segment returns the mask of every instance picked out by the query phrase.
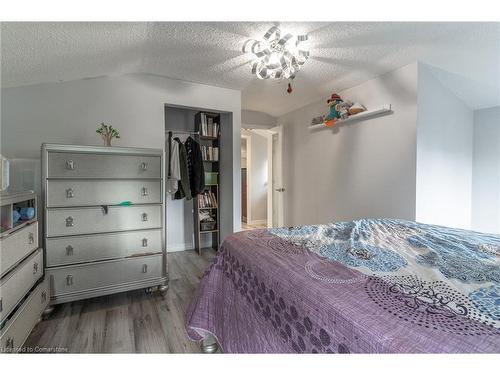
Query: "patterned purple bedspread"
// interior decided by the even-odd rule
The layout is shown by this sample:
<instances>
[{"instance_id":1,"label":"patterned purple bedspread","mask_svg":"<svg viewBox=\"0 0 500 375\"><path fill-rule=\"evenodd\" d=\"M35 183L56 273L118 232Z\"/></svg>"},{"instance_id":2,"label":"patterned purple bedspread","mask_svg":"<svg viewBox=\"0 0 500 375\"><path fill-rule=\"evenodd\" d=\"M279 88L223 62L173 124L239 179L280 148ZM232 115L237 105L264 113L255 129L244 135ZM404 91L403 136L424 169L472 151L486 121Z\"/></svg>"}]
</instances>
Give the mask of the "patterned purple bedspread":
<instances>
[{"instance_id":1,"label":"patterned purple bedspread","mask_svg":"<svg viewBox=\"0 0 500 375\"><path fill-rule=\"evenodd\" d=\"M315 226L256 230L233 234L224 241L213 263L204 275L187 312L186 330L190 339L198 341L210 334L215 335L225 353L411 353L422 352L431 353L500 352L500 236L390 219L364 220Z\"/></svg>"}]
</instances>

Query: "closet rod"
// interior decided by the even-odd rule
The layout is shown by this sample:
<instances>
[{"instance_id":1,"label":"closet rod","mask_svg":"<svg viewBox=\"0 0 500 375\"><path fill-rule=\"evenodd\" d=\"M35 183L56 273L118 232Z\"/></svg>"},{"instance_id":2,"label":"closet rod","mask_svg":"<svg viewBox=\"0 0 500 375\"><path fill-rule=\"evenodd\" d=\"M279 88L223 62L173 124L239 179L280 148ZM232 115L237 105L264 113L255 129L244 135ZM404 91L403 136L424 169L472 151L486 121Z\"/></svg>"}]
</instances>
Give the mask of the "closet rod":
<instances>
[{"instance_id":1,"label":"closet rod","mask_svg":"<svg viewBox=\"0 0 500 375\"><path fill-rule=\"evenodd\" d=\"M170 130L166 131L166 134L170 133L181 134L190 134L199 135L199 131L193 131L175 130Z\"/></svg>"}]
</instances>

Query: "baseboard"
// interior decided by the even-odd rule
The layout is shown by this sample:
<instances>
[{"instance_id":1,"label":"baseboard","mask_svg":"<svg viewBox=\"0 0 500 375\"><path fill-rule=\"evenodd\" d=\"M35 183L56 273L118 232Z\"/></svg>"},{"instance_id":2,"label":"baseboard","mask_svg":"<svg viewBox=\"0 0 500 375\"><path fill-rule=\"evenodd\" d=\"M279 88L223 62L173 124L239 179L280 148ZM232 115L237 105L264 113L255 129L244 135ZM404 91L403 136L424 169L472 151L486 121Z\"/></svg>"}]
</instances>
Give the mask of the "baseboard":
<instances>
[{"instance_id":1,"label":"baseboard","mask_svg":"<svg viewBox=\"0 0 500 375\"><path fill-rule=\"evenodd\" d=\"M193 250L194 248L194 243L180 243L182 244L177 244L167 245L167 253L177 252L189 250ZM205 247L209 247L209 242L207 241L206 243L202 243L202 248Z\"/></svg>"},{"instance_id":2,"label":"baseboard","mask_svg":"<svg viewBox=\"0 0 500 375\"><path fill-rule=\"evenodd\" d=\"M254 225L267 224L267 219L263 219L261 220L252 220L247 224L251 225Z\"/></svg>"},{"instance_id":3,"label":"baseboard","mask_svg":"<svg viewBox=\"0 0 500 375\"><path fill-rule=\"evenodd\" d=\"M193 248L193 245L191 244L179 244L177 245L168 245L167 248L167 253L183 251L188 250Z\"/></svg>"}]
</instances>

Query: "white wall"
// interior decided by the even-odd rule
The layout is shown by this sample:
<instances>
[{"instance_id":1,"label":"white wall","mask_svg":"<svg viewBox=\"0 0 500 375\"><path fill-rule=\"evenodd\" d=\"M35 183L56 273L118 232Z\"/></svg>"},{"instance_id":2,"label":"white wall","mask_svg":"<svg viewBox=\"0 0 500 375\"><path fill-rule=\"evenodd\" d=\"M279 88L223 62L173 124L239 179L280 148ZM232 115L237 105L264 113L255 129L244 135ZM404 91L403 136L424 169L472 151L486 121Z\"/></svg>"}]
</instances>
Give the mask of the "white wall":
<instances>
[{"instance_id":1,"label":"white wall","mask_svg":"<svg viewBox=\"0 0 500 375\"><path fill-rule=\"evenodd\" d=\"M411 64L340 93L343 98L363 103L368 109L387 104L392 104L394 113L390 115L345 125L332 130L326 129L311 131L307 128L312 118L328 112L326 100L309 105L278 118L278 124L284 124L284 149L285 225L295 225L321 223L365 217L393 217L413 220L415 216L416 115L417 64Z\"/></svg>"},{"instance_id":2,"label":"white wall","mask_svg":"<svg viewBox=\"0 0 500 375\"><path fill-rule=\"evenodd\" d=\"M247 192L250 202L249 201L250 210L247 209L249 223L262 222L266 222L267 216L268 160L268 141L266 137L254 131L248 130L242 130L242 134L247 136Z\"/></svg>"},{"instance_id":3,"label":"white wall","mask_svg":"<svg viewBox=\"0 0 500 375\"><path fill-rule=\"evenodd\" d=\"M474 111L474 145L472 191L472 229L484 232L493 233L500 233L500 107L496 107Z\"/></svg>"},{"instance_id":4,"label":"white wall","mask_svg":"<svg viewBox=\"0 0 500 375\"><path fill-rule=\"evenodd\" d=\"M40 158L40 146L42 142L73 144L100 145L101 141L95 132L98 124L103 121L110 123L120 130L121 139L113 143L118 146L164 148L165 141L164 128L164 104L169 104L233 112L232 155L232 179L233 213L231 221L222 234L222 238L233 230L240 230L240 138L241 116L241 95L239 91L192 83L150 75L137 74L58 83L51 83L13 88L2 89L1 106L1 154L11 158ZM176 225L174 220L168 225Z\"/></svg>"},{"instance_id":5,"label":"white wall","mask_svg":"<svg viewBox=\"0 0 500 375\"><path fill-rule=\"evenodd\" d=\"M241 122L242 122L244 128L248 127L249 128L268 128L276 126L276 118L263 112L257 111L246 110L242 110Z\"/></svg>"},{"instance_id":6,"label":"white wall","mask_svg":"<svg viewBox=\"0 0 500 375\"><path fill-rule=\"evenodd\" d=\"M416 200L416 221L466 229L470 229L471 223L472 165L473 112L463 101L458 98L446 87L439 80L440 71L419 62L418 67L418 102L417 125L417 177Z\"/></svg>"}]
</instances>

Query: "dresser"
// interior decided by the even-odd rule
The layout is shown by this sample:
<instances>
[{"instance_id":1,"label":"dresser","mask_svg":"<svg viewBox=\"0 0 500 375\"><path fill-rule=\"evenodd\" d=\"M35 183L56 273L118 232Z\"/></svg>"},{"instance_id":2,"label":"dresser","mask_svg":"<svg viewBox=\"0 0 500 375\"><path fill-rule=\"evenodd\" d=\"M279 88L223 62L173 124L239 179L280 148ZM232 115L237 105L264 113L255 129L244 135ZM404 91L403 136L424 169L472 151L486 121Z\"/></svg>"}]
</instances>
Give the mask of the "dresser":
<instances>
[{"instance_id":1,"label":"dresser","mask_svg":"<svg viewBox=\"0 0 500 375\"><path fill-rule=\"evenodd\" d=\"M40 318L49 301L48 283L43 280L44 257L43 252L39 247L39 228L37 210L37 198L34 191L0 194L0 212L1 220L0 243L0 353L20 351L27 337Z\"/></svg>"},{"instance_id":2,"label":"dresser","mask_svg":"<svg viewBox=\"0 0 500 375\"><path fill-rule=\"evenodd\" d=\"M164 293L168 286L165 239L164 172L164 152L160 149L85 146L42 144L42 186L44 198L44 243L46 259L46 277L50 285L51 305L142 288L147 290L158 289Z\"/></svg>"}]
</instances>

